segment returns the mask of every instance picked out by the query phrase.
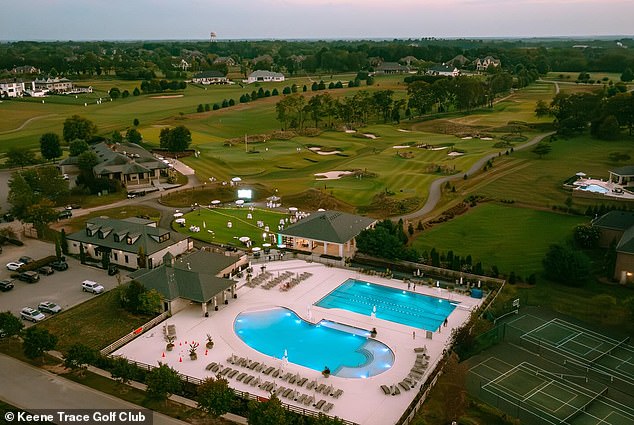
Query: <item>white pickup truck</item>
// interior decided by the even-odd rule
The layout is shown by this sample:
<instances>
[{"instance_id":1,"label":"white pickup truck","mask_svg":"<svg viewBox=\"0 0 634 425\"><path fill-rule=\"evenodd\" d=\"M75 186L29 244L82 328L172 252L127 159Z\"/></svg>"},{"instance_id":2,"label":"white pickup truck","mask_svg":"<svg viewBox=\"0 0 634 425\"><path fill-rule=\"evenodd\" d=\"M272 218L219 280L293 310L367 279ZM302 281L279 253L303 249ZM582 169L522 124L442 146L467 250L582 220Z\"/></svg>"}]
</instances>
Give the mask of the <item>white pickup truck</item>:
<instances>
[{"instance_id":1,"label":"white pickup truck","mask_svg":"<svg viewBox=\"0 0 634 425\"><path fill-rule=\"evenodd\" d=\"M86 292L89 292L95 294L99 294L103 292L104 291L104 287L96 282L88 280L86 280L82 282L82 290Z\"/></svg>"}]
</instances>

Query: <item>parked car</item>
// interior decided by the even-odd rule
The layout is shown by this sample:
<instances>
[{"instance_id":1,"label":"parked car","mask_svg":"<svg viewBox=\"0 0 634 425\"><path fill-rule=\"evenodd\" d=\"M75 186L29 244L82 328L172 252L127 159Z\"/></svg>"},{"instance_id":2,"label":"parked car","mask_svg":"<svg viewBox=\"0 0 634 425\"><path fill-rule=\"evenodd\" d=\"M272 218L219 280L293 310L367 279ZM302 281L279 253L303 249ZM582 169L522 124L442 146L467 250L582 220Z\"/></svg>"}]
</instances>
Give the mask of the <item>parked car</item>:
<instances>
[{"instance_id":1,"label":"parked car","mask_svg":"<svg viewBox=\"0 0 634 425\"><path fill-rule=\"evenodd\" d=\"M63 210L65 211L61 211L58 215L58 220L70 218L72 217L72 211L70 210Z\"/></svg>"},{"instance_id":2,"label":"parked car","mask_svg":"<svg viewBox=\"0 0 634 425\"><path fill-rule=\"evenodd\" d=\"M127 198L132 199L132 198L136 198L137 194L135 193L128 193L127 196Z\"/></svg>"},{"instance_id":3,"label":"parked car","mask_svg":"<svg viewBox=\"0 0 634 425\"><path fill-rule=\"evenodd\" d=\"M7 269L11 271L15 271L19 269L20 267L24 265L24 263L20 262L11 262L6 264Z\"/></svg>"},{"instance_id":4,"label":"parked car","mask_svg":"<svg viewBox=\"0 0 634 425\"><path fill-rule=\"evenodd\" d=\"M5 213L3 216L4 221L9 222L15 221L14 220L14 216L10 213Z\"/></svg>"},{"instance_id":5,"label":"parked car","mask_svg":"<svg viewBox=\"0 0 634 425\"><path fill-rule=\"evenodd\" d=\"M86 292L89 292L95 294L99 294L103 292L104 291L104 287L96 282L88 280L86 280L82 282L82 290Z\"/></svg>"},{"instance_id":6,"label":"parked car","mask_svg":"<svg viewBox=\"0 0 634 425\"><path fill-rule=\"evenodd\" d=\"M21 256L18 261L24 264L28 264L34 261L33 258L32 258L28 256Z\"/></svg>"},{"instance_id":7,"label":"parked car","mask_svg":"<svg viewBox=\"0 0 634 425\"><path fill-rule=\"evenodd\" d=\"M110 264L108 268L108 274L109 276L113 276L120 272L117 265Z\"/></svg>"},{"instance_id":8,"label":"parked car","mask_svg":"<svg viewBox=\"0 0 634 425\"><path fill-rule=\"evenodd\" d=\"M22 272L18 275L18 279L24 281L28 283L34 283L38 281L39 281L40 277L38 273L34 271L24 271L26 272Z\"/></svg>"},{"instance_id":9,"label":"parked car","mask_svg":"<svg viewBox=\"0 0 634 425\"><path fill-rule=\"evenodd\" d=\"M50 275L54 273L54 269L50 266L42 266L36 271L42 275Z\"/></svg>"},{"instance_id":10,"label":"parked car","mask_svg":"<svg viewBox=\"0 0 634 425\"><path fill-rule=\"evenodd\" d=\"M20 315L23 320L29 320L33 322L37 322L45 319L45 315L38 310L32 308L26 307L21 310L21 311Z\"/></svg>"},{"instance_id":11,"label":"parked car","mask_svg":"<svg viewBox=\"0 0 634 425\"><path fill-rule=\"evenodd\" d=\"M58 313L62 311L62 309L59 305L49 301L43 301L45 302L41 302L38 306L38 309L43 312L54 314Z\"/></svg>"},{"instance_id":12,"label":"parked car","mask_svg":"<svg viewBox=\"0 0 634 425\"><path fill-rule=\"evenodd\" d=\"M67 270L69 266L68 265L65 261L60 260L56 260L49 264L50 267L57 271L63 271Z\"/></svg>"},{"instance_id":13,"label":"parked car","mask_svg":"<svg viewBox=\"0 0 634 425\"><path fill-rule=\"evenodd\" d=\"M6 292L14 288L13 280L5 279L1 280L0 281L0 291L5 292Z\"/></svg>"}]
</instances>

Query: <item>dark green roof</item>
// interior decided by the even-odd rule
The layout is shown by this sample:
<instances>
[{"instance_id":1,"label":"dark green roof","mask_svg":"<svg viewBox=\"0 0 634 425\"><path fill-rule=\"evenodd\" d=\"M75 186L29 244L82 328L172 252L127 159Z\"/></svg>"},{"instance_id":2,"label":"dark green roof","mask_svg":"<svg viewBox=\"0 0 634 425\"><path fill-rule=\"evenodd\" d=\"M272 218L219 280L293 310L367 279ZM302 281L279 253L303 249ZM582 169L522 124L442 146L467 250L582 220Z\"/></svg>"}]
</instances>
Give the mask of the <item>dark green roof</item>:
<instances>
[{"instance_id":1,"label":"dark green roof","mask_svg":"<svg viewBox=\"0 0 634 425\"><path fill-rule=\"evenodd\" d=\"M634 212L624 211L610 211L592 222L593 226L601 228L616 230L624 230L628 229L634 225Z\"/></svg>"},{"instance_id":2,"label":"dark green roof","mask_svg":"<svg viewBox=\"0 0 634 425\"><path fill-rule=\"evenodd\" d=\"M153 254L187 238L187 237L171 230L150 226L146 224L139 223L134 220L130 221L100 217L87 220L85 229L67 236L69 240L91 244L108 248L121 250L126 252L137 253L141 245L147 255ZM115 242L115 235L118 235L118 240ZM161 237L164 237L163 241L159 242ZM128 239L132 240L131 244L128 243Z\"/></svg>"},{"instance_id":3,"label":"dark green roof","mask_svg":"<svg viewBox=\"0 0 634 425\"><path fill-rule=\"evenodd\" d=\"M216 295L234 285L234 281L216 276L220 271L239 261L239 257L231 257L203 251L199 251L190 255L182 257L170 264L170 256L164 257L164 263L160 266L151 270L141 269L129 274L131 278L140 282L148 289L156 289L165 299L172 300L178 298L182 298L201 303L208 302Z\"/></svg>"},{"instance_id":4,"label":"dark green roof","mask_svg":"<svg viewBox=\"0 0 634 425\"><path fill-rule=\"evenodd\" d=\"M345 243L353 239L363 230L374 224L376 220L371 218L335 211L325 211L314 213L292 225L280 232L283 235L336 243Z\"/></svg>"},{"instance_id":5,"label":"dark green roof","mask_svg":"<svg viewBox=\"0 0 634 425\"><path fill-rule=\"evenodd\" d=\"M621 176L634 176L634 165L629 165L631 166L626 166L610 170L610 172Z\"/></svg>"}]
</instances>

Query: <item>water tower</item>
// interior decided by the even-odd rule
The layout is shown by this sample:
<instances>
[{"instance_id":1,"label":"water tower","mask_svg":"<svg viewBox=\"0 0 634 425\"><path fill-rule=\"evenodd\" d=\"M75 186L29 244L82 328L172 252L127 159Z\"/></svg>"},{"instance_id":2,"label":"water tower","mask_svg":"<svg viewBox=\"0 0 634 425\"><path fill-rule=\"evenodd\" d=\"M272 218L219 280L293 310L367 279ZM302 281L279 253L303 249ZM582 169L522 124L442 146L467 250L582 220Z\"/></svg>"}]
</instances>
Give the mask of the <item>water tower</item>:
<instances>
[{"instance_id":1,"label":"water tower","mask_svg":"<svg viewBox=\"0 0 634 425\"><path fill-rule=\"evenodd\" d=\"M211 32L210 35L210 42L216 42L217 34L215 32Z\"/></svg>"}]
</instances>

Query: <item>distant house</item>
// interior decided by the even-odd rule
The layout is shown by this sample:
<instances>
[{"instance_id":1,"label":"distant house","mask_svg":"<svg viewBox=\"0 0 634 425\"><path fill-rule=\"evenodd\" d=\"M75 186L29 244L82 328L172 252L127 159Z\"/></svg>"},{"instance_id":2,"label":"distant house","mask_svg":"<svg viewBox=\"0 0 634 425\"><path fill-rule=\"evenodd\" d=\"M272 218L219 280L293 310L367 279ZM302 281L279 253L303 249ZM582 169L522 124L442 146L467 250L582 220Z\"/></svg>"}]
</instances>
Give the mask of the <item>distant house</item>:
<instances>
[{"instance_id":1,"label":"distant house","mask_svg":"<svg viewBox=\"0 0 634 425\"><path fill-rule=\"evenodd\" d=\"M10 79L6 79L0 80L0 97L10 97L14 98L23 96L25 92L25 83L19 79L14 78Z\"/></svg>"},{"instance_id":2,"label":"distant house","mask_svg":"<svg viewBox=\"0 0 634 425\"><path fill-rule=\"evenodd\" d=\"M60 78L56 77L54 78L48 77L43 78L36 78L33 83L34 83L34 91L42 91L54 93L68 93L73 91L74 87L72 81L71 81L64 77Z\"/></svg>"},{"instance_id":3,"label":"distant house","mask_svg":"<svg viewBox=\"0 0 634 425\"><path fill-rule=\"evenodd\" d=\"M227 79L226 75L221 72L217 71L204 71L194 75L191 82L205 85L222 84L228 84L229 80Z\"/></svg>"},{"instance_id":4,"label":"distant house","mask_svg":"<svg viewBox=\"0 0 634 425\"><path fill-rule=\"evenodd\" d=\"M609 248L614 245L616 250L616 258L615 267L613 273L613 278L620 281L622 284L634 282L634 212L626 211L611 211L592 221L592 226L600 229L599 246L603 248Z\"/></svg>"},{"instance_id":5,"label":"distant house","mask_svg":"<svg viewBox=\"0 0 634 425\"><path fill-rule=\"evenodd\" d=\"M160 266L150 270L146 269L140 269L130 274L131 278L139 282L148 290L154 289L160 293L164 303L164 310L174 314L193 303L199 303L202 308L202 314L207 315L208 304L217 311L219 304L228 304L230 299L235 298L236 290L236 282L230 278L248 266L248 260L246 255L226 255L202 251L183 256L178 260L172 255L166 253Z\"/></svg>"},{"instance_id":6,"label":"distant house","mask_svg":"<svg viewBox=\"0 0 634 425\"><path fill-rule=\"evenodd\" d=\"M104 217L99 217L86 220L86 228L67 236L69 254L79 254L82 247L86 256L96 260L101 260L103 255L109 255L110 263L133 269L140 268L139 251L146 257L145 266L150 269L160 265L165 254L169 253L174 256L180 255L193 248L193 242L187 237L171 230L157 227L154 221L136 218L129 218L121 220Z\"/></svg>"},{"instance_id":7,"label":"distant house","mask_svg":"<svg viewBox=\"0 0 634 425\"><path fill-rule=\"evenodd\" d=\"M248 77L246 81L249 84L256 82L281 82L285 80L284 75L280 73L262 70L258 70L251 73Z\"/></svg>"},{"instance_id":8,"label":"distant house","mask_svg":"<svg viewBox=\"0 0 634 425\"><path fill-rule=\"evenodd\" d=\"M39 74L41 70L33 66L26 65L24 66L19 66L15 67L9 71L13 74Z\"/></svg>"},{"instance_id":9,"label":"distant house","mask_svg":"<svg viewBox=\"0 0 634 425\"><path fill-rule=\"evenodd\" d=\"M150 152L135 144L127 143L109 145L105 141L90 147L96 153L100 162L92 168L95 176L121 181L122 186L126 187L128 191L146 188L150 188L154 185L167 181L170 166L154 157ZM59 163L62 173L77 173L78 157L69 157Z\"/></svg>"},{"instance_id":10,"label":"distant house","mask_svg":"<svg viewBox=\"0 0 634 425\"><path fill-rule=\"evenodd\" d=\"M356 251L356 237L362 231L371 227L376 223L375 219L359 216L337 211L324 211L314 213L302 219L279 232L284 244L293 249L341 257L352 257Z\"/></svg>"},{"instance_id":11,"label":"distant house","mask_svg":"<svg viewBox=\"0 0 634 425\"><path fill-rule=\"evenodd\" d=\"M496 67L496 68L500 66L502 62L498 59L496 59L491 56L486 56L484 59L478 58L474 61L474 64L477 71L485 71L491 66Z\"/></svg>"},{"instance_id":12,"label":"distant house","mask_svg":"<svg viewBox=\"0 0 634 425\"><path fill-rule=\"evenodd\" d=\"M440 76L447 76L456 77L460 75L460 71L454 66L443 64L440 65L435 65L427 69L426 73L429 75Z\"/></svg>"},{"instance_id":13,"label":"distant house","mask_svg":"<svg viewBox=\"0 0 634 425\"><path fill-rule=\"evenodd\" d=\"M446 62L447 65L455 66L459 68L463 67L468 64L470 63L469 59L467 58L463 55L457 55L449 61Z\"/></svg>"},{"instance_id":14,"label":"distant house","mask_svg":"<svg viewBox=\"0 0 634 425\"><path fill-rule=\"evenodd\" d=\"M375 68L375 74L390 74L409 73L412 69L408 66L402 65L396 62L383 62Z\"/></svg>"},{"instance_id":15,"label":"distant house","mask_svg":"<svg viewBox=\"0 0 634 425\"><path fill-rule=\"evenodd\" d=\"M235 60L233 58L229 57L217 57L213 62L213 64L224 64L228 66L235 66L236 64Z\"/></svg>"},{"instance_id":16,"label":"distant house","mask_svg":"<svg viewBox=\"0 0 634 425\"><path fill-rule=\"evenodd\" d=\"M181 60L171 65L175 68L177 68L183 71L187 71L191 66L191 64L184 59L179 59Z\"/></svg>"}]
</instances>

